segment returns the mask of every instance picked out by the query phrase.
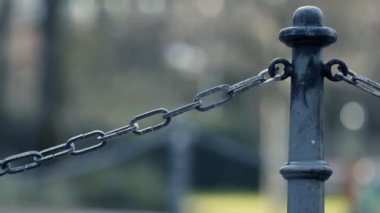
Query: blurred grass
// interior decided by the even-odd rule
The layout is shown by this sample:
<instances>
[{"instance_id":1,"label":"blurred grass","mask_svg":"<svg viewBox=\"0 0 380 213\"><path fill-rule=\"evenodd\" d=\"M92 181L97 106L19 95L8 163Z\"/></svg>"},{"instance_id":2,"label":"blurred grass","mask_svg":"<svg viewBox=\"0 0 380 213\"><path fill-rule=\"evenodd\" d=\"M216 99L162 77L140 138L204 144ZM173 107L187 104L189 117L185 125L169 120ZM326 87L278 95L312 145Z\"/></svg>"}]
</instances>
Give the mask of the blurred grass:
<instances>
[{"instance_id":1,"label":"blurred grass","mask_svg":"<svg viewBox=\"0 0 380 213\"><path fill-rule=\"evenodd\" d=\"M269 198L259 194L255 193L243 192L213 193L197 192L199 193L194 193L189 197L188 204L188 212L201 213L232 213L236 212L243 213L272 213L286 212L286 203L278 204L272 202ZM326 197L325 212L330 213L345 213L349 212L349 203L343 197L336 195L327 195Z\"/></svg>"}]
</instances>

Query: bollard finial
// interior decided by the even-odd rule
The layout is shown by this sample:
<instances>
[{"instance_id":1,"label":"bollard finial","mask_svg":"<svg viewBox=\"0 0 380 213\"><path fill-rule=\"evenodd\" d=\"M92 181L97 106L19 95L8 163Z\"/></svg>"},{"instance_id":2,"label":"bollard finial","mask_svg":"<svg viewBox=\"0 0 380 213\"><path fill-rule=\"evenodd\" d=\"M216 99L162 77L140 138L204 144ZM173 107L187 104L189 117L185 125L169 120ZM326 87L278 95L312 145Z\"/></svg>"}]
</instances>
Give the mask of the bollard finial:
<instances>
[{"instance_id":1,"label":"bollard finial","mask_svg":"<svg viewBox=\"0 0 380 213\"><path fill-rule=\"evenodd\" d=\"M279 39L287 45L291 47L295 47L301 45L310 44L318 46L323 47L327 46L335 42L337 38L337 34L335 30L331 28L322 25L323 19L323 14L321 10L317 7L311 6L303 6L296 10L293 16L293 26L281 30L280 32Z\"/></svg>"},{"instance_id":2,"label":"bollard finial","mask_svg":"<svg viewBox=\"0 0 380 213\"><path fill-rule=\"evenodd\" d=\"M322 26L323 17L323 13L322 12L318 7L312 6L304 6L299 8L295 11L295 12L293 16L293 26Z\"/></svg>"}]
</instances>

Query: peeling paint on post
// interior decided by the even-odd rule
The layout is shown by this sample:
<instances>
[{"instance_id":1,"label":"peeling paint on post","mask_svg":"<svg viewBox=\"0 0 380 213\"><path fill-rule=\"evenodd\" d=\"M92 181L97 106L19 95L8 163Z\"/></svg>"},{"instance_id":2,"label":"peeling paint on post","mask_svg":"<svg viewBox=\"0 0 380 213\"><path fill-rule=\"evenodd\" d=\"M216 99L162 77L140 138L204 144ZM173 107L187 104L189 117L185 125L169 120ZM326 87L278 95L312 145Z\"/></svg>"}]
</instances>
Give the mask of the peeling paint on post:
<instances>
[{"instance_id":1,"label":"peeling paint on post","mask_svg":"<svg viewBox=\"0 0 380 213\"><path fill-rule=\"evenodd\" d=\"M337 37L335 30L322 26L323 14L319 8L311 6L305 6L296 10L293 17L293 26L280 31L279 39L288 46L292 48L292 58L293 70L291 78L290 134L289 135L289 162L282 167L280 171L284 178L288 180L288 213L320 213L324 212L324 181L328 179L333 172L323 159L323 82L324 76L323 71L322 52L322 48L327 46L335 42Z\"/></svg>"}]
</instances>

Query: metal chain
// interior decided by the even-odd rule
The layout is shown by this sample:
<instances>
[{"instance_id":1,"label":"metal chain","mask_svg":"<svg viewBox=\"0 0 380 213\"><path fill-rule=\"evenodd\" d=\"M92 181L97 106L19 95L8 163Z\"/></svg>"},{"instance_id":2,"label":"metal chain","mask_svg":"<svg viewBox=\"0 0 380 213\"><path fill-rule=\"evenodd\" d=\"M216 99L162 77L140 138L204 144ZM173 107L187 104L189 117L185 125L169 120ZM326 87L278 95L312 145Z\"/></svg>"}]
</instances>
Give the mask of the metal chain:
<instances>
[{"instance_id":1,"label":"metal chain","mask_svg":"<svg viewBox=\"0 0 380 213\"><path fill-rule=\"evenodd\" d=\"M96 130L75 136L71 138L65 143L61 144L39 151L29 151L10 156L0 161L0 176L7 174L13 174L29 170L37 167L47 161L70 155L79 155L96 150L105 146L111 139L131 132L137 135L141 135L158 130L166 126L170 123L171 119L181 114L194 110L204 112L221 106L232 100L235 96L251 88L265 84L274 81L280 81L286 79L291 73L292 67L290 63L284 59L278 58L273 60L268 68L257 75L239 82L232 85L224 84L219 85L203 91L195 95L191 103L186 104L170 111L164 108L160 108L140 114L132 118L128 125L106 132ZM138 122L154 116L161 116L162 121L154 125L146 127L140 127ZM94 138L95 144L79 149L75 146L85 139L89 139ZM205 104L204 100L213 96L216 98L220 97L221 92L223 97L209 104ZM283 70L280 71L279 64L284 64Z\"/></svg>"},{"instance_id":2,"label":"metal chain","mask_svg":"<svg viewBox=\"0 0 380 213\"><path fill-rule=\"evenodd\" d=\"M347 65L342 61L337 59L333 59L328 62L325 66L325 76L332 81L343 81L371 94L375 96L380 97L380 83L374 81L364 76L360 75L353 71L348 69ZM338 72L334 75L332 73L332 66L337 65Z\"/></svg>"}]
</instances>

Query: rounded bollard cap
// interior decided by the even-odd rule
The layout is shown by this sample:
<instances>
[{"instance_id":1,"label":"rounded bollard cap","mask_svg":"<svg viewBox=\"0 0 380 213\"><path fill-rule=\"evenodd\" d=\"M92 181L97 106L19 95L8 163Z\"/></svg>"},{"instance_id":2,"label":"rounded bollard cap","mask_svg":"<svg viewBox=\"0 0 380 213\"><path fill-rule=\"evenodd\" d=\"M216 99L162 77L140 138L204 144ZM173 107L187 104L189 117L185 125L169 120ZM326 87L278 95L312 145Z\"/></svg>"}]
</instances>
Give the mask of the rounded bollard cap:
<instances>
[{"instance_id":1,"label":"rounded bollard cap","mask_svg":"<svg viewBox=\"0 0 380 213\"><path fill-rule=\"evenodd\" d=\"M303 6L296 10L293 16L293 26L281 30L279 36L280 41L291 47L295 47L301 45L309 44L318 46L323 47L327 46L335 42L337 38L337 34L335 30L331 28L323 26L323 15L322 11L318 8L313 6Z\"/></svg>"},{"instance_id":2,"label":"rounded bollard cap","mask_svg":"<svg viewBox=\"0 0 380 213\"><path fill-rule=\"evenodd\" d=\"M323 14L321 10L317 7L313 6L304 6L299 8L294 12L293 19L293 26L322 26L323 18Z\"/></svg>"}]
</instances>

